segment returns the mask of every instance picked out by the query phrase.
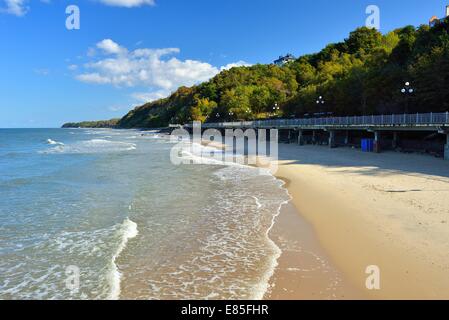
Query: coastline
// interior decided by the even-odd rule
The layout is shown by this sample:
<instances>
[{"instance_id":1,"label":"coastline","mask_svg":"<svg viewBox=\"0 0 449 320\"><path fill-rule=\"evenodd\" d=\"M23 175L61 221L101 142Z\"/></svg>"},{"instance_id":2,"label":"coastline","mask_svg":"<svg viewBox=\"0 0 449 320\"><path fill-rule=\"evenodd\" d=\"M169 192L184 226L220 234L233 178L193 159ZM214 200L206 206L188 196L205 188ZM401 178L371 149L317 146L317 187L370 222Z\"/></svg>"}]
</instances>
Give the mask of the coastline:
<instances>
[{"instance_id":1,"label":"coastline","mask_svg":"<svg viewBox=\"0 0 449 320\"><path fill-rule=\"evenodd\" d=\"M277 261L277 266L271 279L269 289L263 297L267 300L333 300L360 299L367 298L358 289L353 286L331 260L319 242L313 228L299 213L291 201L282 207L281 211L270 234L271 238L283 252Z\"/></svg>"},{"instance_id":2,"label":"coastline","mask_svg":"<svg viewBox=\"0 0 449 320\"><path fill-rule=\"evenodd\" d=\"M291 181L287 177L274 174L273 178L282 181L282 187L289 195L289 200L281 204L277 213L273 217L272 225L267 231L268 241L272 243L278 253L273 258L273 265L261 280L264 293L256 299L275 300L320 300L353 299L365 299L365 295L351 284L346 277L337 267L322 247L312 225L305 220L296 208L290 190ZM224 151L228 146L223 143L207 140L203 140L201 145ZM265 169L270 160L266 159L253 166Z\"/></svg>"},{"instance_id":3,"label":"coastline","mask_svg":"<svg viewBox=\"0 0 449 320\"><path fill-rule=\"evenodd\" d=\"M317 239L319 245L309 245L318 253L322 248L332 271L341 270L340 277L346 281L333 298L374 299L449 299L447 272L449 268L449 258L447 254L449 247L449 197L449 168L446 162L426 156L392 153L372 154L350 149L330 149L323 147L279 144L279 169L275 177L288 181L286 187L293 199L291 203L310 226L314 230L308 239ZM275 299L313 299L328 298L315 294L320 285L303 285L303 291L298 282L298 274L286 271L289 264L305 259L305 255L293 255L294 250L284 250L272 281L274 288L267 297ZM300 225L291 214L289 219L284 210L276 224L277 233L273 236L279 239L279 234L287 236ZM372 264L380 267L381 290L367 290L365 286L367 275L364 270ZM304 241L305 231L292 233ZM325 270L322 275L330 273Z\"/></svg>"}]
</instances>

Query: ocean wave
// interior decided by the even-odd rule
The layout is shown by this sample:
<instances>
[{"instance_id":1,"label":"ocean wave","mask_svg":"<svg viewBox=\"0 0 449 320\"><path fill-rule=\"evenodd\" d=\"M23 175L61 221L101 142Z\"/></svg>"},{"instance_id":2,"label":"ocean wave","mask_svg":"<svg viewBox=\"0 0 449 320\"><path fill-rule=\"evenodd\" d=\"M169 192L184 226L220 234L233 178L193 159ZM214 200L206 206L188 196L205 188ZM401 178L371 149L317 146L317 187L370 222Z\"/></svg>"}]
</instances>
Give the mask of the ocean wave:
<instances>
[{"instance_id":1,"label":"ocean wave","mask_svg":"<svg viewBox=\"0 0 449 320\"><path fill-rule=\"evenodd\" d=\"M120 242L116 252L112 257L111 266L111 270L109 278L111 290L108 299L111 300L118 300L120 296L120 284L122 275L120 272L116 263L117 258L120 256L121 252L125 249L127 244L130 239L135 238L138 234L137 224L128 218L126 218L118 231L121 236L121 242Z\"/></svg>"},{"instance_id":2,"label":"ocean wave","mask_svg":"<svg viewBox=\"0 0 449 320\"><path fill-rule=\"evenodd\" d=\"M231 157L233 157L233 154L227 154L223 149L216 147L206 146L201 144L189 142L182 144L181 155L182 160L188 160L192 163L198 165L206 165L229 166L244 167L246 168L250 166L244 164L243 157L240 158L239 161L230 161Z\"/></svg>"},{"instance_id":3,"label":"ocean wave","mask_svg":"<svg viewBox=\"0 0 449 320\"><path fill-rule=\"evenodd\" d=\"M138 234L137 225L127 217L123 222L104 228L80 231L65 231L52 236L46 235L39 238L33 237L24 240L9 250L20 256L24 256L28 252L45 252L45 255L36 254L32 261L25 259L21 263L12 265L7 259L0 260L0 272L6 280L0 283L0 299L14 298L19 299L109 299L114 300L119 298L121 274L117 266L116 261L125 248L129 240ZM89 281L81 281L79 291L72 293L65 287L66 269L69 264L79 267L82 277Z\"/></svg>"},{"instance_id":4,"label":"ocean wave","mask_svg":"<svg viewBox=\"0 0 449 320\"><path fill-rule=\"evenodd\" d=\"M281 212L281 208L292 199L288 192L284 187L285 182L276 178L270 171L270 169L251 166L243 162L244 156L236 154L234 160L232 151L227 151L220 147L210 146L206 146L201 144L186 142L180 156L184 159L189 160L194 164L205 165L216 165L225 167L214 172L215 176L225 183L231 183L230 187L237 190L247 183L255 185L259 182L263 185L267 185L267 177L281 192L277 198L270 199L265 190L246 190L242 189L240 195L253 198L255 202L255 211L259 212L266 217L257 222L246 221L250 224L255 223L265 225L264 231L265 254L269 253L267 262L261 273L259 280L251 286L252 288L247 298L253 300L261 300L270 289L270 280L274 274L278 264L278 260L282 253L281 249L270 237L270 233L275 224L277 218ZM228 204L222 203L221 209L225 208ZM267 218L269 220L265 223L260 222ZM250 231L242 229L243 234ZM254 251L262 249L255 246ZM214 244L214 250L219 249ZM243 237L238 240L243 242ZM236 287L235 291L241 290ZM234 202L232 206L237 205Z\"/></svg>"},{"instance_id":5,"label":"ocean wave","mask_svg":"<svg viewBox=\"0 0 449 320\"><path fill-rule=\"evenodd\" d=\"M285 182L277 178L267 170L253 170L257 168L249 166L229 166L225 168L217 171L213 174L222 180L235 186L241 186L248 183L255 185L259 181L264 185L268 185L267 179L271 180L275 187L281 192L279 193L271 191L268 195L265 190L261 190L257 188L253 190L246 190L247 196L253 198L256 206L255 210L263 214L267 214L268 219L264 235L265 241L268 248L267 252L270 252L269 258L264 270L261 275L259 281L253 286L248 299L253 300L262 300L270 288L270 280L274 274L278 264L278 260L282 254L282 249L270 238L270 233L274 226L278 217L281 213L282 207L290 202L292 198L285 187ZM245 191L241 194L245 195Z\"/></svg>"},{"instance_id":6,"label":"ocean wave","mask_svg":"<svg viewBox=\"0 0 449 320\"><path fill-rule=\"evenodd\" d=\"M273 176L272 169L271 167L263 167L254 165L255 161L255 157L250 157L235 153L231 150L227 150L217 146L202 145L197 143L186 142L184 143L178 143L181 153L180 158L183 160L188 160L191 164L200 165L230 166L244 170L251 170L260 175Z\"/></svg>"},{"instance_id":7,"label":"ocean wave","mask_svg":"<svg viewBox=\"0 0 449 320\"><path fill-rule=\"evenodd\" d=\"M282 249L270 238L270 233L273 228L275 224L277 219L281 213L282 206L287 204L292 200L291 199L282 202L278 207L277 212L273 215L272 222L266 232L266 238L268 242L269 242L275 253L271 256L271 260L268 267L261 280L259 284L255 287L253 299L256 300L262 300L268 292L270 288L270 280L273 276L278 266L278 261L282 254Z\"/></svg>"},{"instance_id":8,"label":"ocean wave","mask_svg":"<svg viewBox=\"0 0 449 320\"><path fill-rule=\"evenodd\" d=\"M145 231L155 228L153 224L142 227L141 240L129 248L130 258L127 262L131 265L138 265L135 269L128 266L123 269L127 280L122 283L122 297L133 299L244 299L258 300L263 298L270 288L270 281L277 267L279 258L282 252L280 247L270 239L269 233L281 211L282 205L290 200L287 192L283 189L282 182L271 176L261 175L252 167L231 165L203 170L194 169L194 173L210 174L207 192L208 203L194 208L195 219L189 216L189 209L176 219L176 224L187 225L186 229L174 227L174 239L182 239L182 252L177 251L179 245L174 247L172 238L166 241L164 236L159 236L155 241L154 249L161 253L161 257L152 257L151 262L140 261L141 252L145 252L144 243L152 242L152 236ZM143 274L145 275L145 286L138 285ZM180 254L171 254L172 248ZM139 203L138 207L144 207L143 203ZM164 225L156 229L164 229Z\"/></svg>"},{"instance_id":9,"label":"ocean wave","mask_svg":"<svg viewBox=\"0 0 449 320\"><path fill-rule=\"evenodd\" d=\"M102 139L91 139L93 140L81 141L77 142L69 145L59 144L52 148L44 151L40 151L40 153L49 154L68 153L66 154L87 153L102 153L119 152L136 150L137 147L136 144L117 141L113 141Z\"/></svg>"},{"instance_id":10,"label":"ocean wave","mask_svg":"<svg viewBox=\"0 0 449 320\"><path fill-rule=\"evenodd\" d=\"M64 144L65 143L55 141L51 139L47 139L47 144L52 145L59 145L63 146Z\"/></svg>"}]
</instances>

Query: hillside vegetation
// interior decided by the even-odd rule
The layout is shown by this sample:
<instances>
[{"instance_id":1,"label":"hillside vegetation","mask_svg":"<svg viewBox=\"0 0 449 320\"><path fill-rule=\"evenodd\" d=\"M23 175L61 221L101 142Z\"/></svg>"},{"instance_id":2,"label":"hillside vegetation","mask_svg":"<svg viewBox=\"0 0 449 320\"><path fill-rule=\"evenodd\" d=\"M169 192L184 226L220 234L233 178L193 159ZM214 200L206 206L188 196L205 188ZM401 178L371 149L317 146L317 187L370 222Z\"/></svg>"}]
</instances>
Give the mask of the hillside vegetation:
<instances>
[{"instance_id":1,"label":"hillside vegetation","mask_svg":"<svg viewBox=\"0 0 449 320\"><path fill-rule=\"evenodd\" d=\"M67 123L62 126L64 128L113 128L117 127L117 125L120 119L110 119L112 120L96 121L87 121L76 123Z\"/></svg>"},{"instance_id":2,"label":"hillside vegetation","mask_svg":"<svg viewBox=\"0 0 449 320\"><path fill-rule=\"evenodd\" d=\"M316 113L332 114L338 116L368 114L415 112L441 112L449 110L449 19L432 28L426 25L417 28L410 26L395 30L384 35L373 29L360 28L350 33L349 37L342 42L330 44L318 53L303 56L283 67L272 65L256 65L249 67L238 67L222 72L209 81L190 88L181 87L169 97L140 106L131 111L118 122L118 126L124 128L164 127L171 123L184 123L194 120L206 122L256 119L276 116L285 118L305 116ZM400 92L406 82L410 82L415 93L406 95ZM317 104L317 99L321 96L324 103ZM276 104L280 108L274 113L273 108Z\"/></svg>"}]
</instances>

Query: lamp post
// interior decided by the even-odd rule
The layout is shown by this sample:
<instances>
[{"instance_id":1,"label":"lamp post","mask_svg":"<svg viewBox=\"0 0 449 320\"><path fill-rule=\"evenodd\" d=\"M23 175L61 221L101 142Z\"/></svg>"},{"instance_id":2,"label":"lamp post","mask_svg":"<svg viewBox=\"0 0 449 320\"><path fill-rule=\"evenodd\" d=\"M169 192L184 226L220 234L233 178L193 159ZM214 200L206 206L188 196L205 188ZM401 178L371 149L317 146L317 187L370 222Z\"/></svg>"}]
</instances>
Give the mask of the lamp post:
<instances>
[{"instance_id":1,"label":"lamp post","mask_svg":"<svg viewBox=\"0 0 449 320\"><path fill-rule=\"evenodd\" d=\"M407 81L402 89L401 88L401 92L405 97L406 101L405 108L405 113L407 114L409 110L409 96L413 94L415 91L415 90L411 85L411 83Z\"/></svg>"},{"instance_id":2,"label":"lamp post","mask_svg":"<svg viewBox=\"0 0 449 320\"><path fill-rule=\"evenodd\" d=\"M322 111L321 105L322 106L324 106L325 102L324 98L322 97L324 96L319 96L316 101L316 103L318 107L318 112L321 113Z\"/></svg>"},{"instance_id":3,"label":"lamp post","mask_svg":"<svg viewBox=\"0 0 449 320\"><path fill-rule=\"evenodd\" d=\"M317 105L323 105L325 104L325 100L324 100L323 96L319 96L317 100L316 101Z\"/></svg>"},{"instance_id":4,"label":"lamp post","mask_svg":"<svg viewBox=\"0 0 449 320\"><path fill-rule=\"evenodd\" d=\"M279 112L280 108L278 105L278 103L275 103L273 109L273 114L275 117L278 112Z\"/></svg>"},{"instance_id":5,"label":"lamp post","mask_svg":"<svg viewBox=\"0 0 449 320\"><path fill-rule=\"evenodd\" d=\"M246 109L245 111L247 119L248 120L250 116L251 112L251 110L250 109Z\"/></svg>"}]
</instances>

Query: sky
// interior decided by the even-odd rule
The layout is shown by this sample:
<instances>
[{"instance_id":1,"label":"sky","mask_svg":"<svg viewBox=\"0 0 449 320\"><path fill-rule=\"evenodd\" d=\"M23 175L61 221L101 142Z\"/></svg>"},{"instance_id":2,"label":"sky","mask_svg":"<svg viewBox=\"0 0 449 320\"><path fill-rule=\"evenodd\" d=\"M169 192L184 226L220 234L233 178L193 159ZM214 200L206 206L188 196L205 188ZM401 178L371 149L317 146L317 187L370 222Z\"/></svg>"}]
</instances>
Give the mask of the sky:
<instances>
[{"instance_id":1,"label":"sky","mask_svg":"<svg viewBox=\"0 0 449 320\"><path fill-rule=\"evenodd\" d=\"M271 62L281 55L291 53L297 56L318 51L329 43L343 41L353 29L364 25L367 18L366 9L368 5L377 5L380 10L380 31L385 33L399 27L424 24L434 15L443 17L449 0L338 0L84 0L0 0L0 124L0 128L59 127L65 122L119 118L138 105L168 95L182 85L190 86L208 80L222 70L235 66ZM79 7L79 29L67 29L66 20L73 21L65 11L70 4Z\"/></svg>"}]
</instances>

